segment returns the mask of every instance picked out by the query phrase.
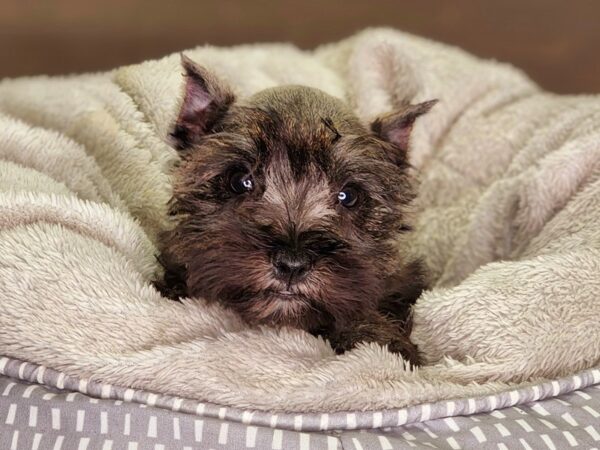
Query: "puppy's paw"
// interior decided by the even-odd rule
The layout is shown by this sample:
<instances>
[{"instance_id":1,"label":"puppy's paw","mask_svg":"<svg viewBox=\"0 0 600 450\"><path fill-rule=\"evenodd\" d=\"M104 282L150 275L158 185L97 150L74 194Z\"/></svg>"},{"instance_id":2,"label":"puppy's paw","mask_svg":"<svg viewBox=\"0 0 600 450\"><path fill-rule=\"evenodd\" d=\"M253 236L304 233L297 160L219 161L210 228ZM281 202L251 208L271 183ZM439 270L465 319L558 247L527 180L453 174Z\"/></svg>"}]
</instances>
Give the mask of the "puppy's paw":
<instances>
[{"instance_id":1,"label":"puppy's paw","mask_svg":"<svg viewBox=\"0 0 600 450\"><path fill-rule=\"evenodd\" d=\"M401 355L405 361L410 362L411 366L420 366L418 350L417 346L410 341L405 335L400 338L392 339L388 344L388 348L390 352Z\"/></svg>"},{"instance_id":2,"label":"puppy's paw","mask_svg":"<svg viewBox=\"0 0 600 450\"><path fill-rule=\"evenodd\" d=\"M337 354L341 354L354 348L360 343L376 343L382 346L386 346L390 352L400 355L413 366L419 365L418 350L398 323L385 321L385 323L361 323L351 328L335 331L325 337L329 339L330 344Z\"/></svg>"}]
</instances>

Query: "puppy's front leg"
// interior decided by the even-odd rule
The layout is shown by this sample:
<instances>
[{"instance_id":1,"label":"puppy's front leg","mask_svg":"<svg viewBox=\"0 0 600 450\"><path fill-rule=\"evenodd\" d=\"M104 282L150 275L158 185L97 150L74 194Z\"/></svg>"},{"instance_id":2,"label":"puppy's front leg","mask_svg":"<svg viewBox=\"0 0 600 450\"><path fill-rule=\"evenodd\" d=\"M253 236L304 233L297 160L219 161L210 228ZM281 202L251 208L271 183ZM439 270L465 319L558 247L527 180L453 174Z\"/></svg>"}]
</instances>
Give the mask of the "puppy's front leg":
<instances>
[{"instance_id":1,"label":"puppy's front leg","mask_svg":"<svg viewBox=\"0 0 600 450\"><path fill-rule=\"evenodd\" d=\"M329 333L324 336L329 339L332 346L337 353L342 353L353 348L358 344L362 342L374 342L379 344L388 346L389 351L400 354L413 365L418 365L418 351L416 346L409 340L410 327L408 322L402 322L391 318L376 310L367 312L356 318L350 321L345 323L342 327L334 329Z\"/></svg>"}]
</instances>

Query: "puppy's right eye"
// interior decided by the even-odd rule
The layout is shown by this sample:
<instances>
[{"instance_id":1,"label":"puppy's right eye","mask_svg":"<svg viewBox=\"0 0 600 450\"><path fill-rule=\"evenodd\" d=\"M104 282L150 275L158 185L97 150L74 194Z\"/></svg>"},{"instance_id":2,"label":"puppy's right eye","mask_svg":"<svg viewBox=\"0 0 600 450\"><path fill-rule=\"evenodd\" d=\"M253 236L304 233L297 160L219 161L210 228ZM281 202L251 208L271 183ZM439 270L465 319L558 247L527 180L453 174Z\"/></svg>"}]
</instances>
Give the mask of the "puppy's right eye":
<instances>
[{"instance_id":1,"label":"puppy's right eye","mask_svg":"<svg viewBox=\"0 0 600 450\"><path fill-rule=\"evenodd\" d=\"M246 192L251 192L254 188L254 181L252 175L248 173L241 171L236 171L231 174L229 181L229 186L232 192L236 194L242 194Z\"/></svg>"}]
</instances>

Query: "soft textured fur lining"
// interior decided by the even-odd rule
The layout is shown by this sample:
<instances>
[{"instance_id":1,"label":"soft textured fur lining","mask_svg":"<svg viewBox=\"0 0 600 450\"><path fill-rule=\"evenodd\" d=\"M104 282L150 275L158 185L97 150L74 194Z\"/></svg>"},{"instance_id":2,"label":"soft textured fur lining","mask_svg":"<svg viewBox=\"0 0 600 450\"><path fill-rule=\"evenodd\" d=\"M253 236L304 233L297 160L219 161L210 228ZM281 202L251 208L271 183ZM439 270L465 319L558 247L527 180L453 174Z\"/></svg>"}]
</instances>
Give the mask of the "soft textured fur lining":
<instances>
[{"instance_id":1,"label":"soft textured fur lining","mask_svg":"<svg viewBox=\"0 0 600 450\"><path fill-rule=\"evenodd\" d=\"M413 372L402 359L373 344L337 356L325 341L296 330L249 329L232 313L198 299L175 303L161 297L150 283L159 268L155 258L157 233L171 226L166 207L171 194L170 172L178 157L164 142L179 108L182 78L178 54L103 74L69 77L4 80L0 89L0 353L52 367L66 373L116 384L240 407L275 410L324 411L394 407L503 390L510 384L566 375L600 363L600 101L597 97L562 97L544 93L512 67L477 60L459 50L390 30L369 30L344 41L306 53L282 44L219 49L205 46L185 53L227 80L240 98L279 84L306 84L347 100L366 123L404 101L418 102L437 97L441 103L414 127L411 162L421 173L413 251L424 258L434 287L416 302L412 339L418 345L426 365Z\"/></svg>"}]
</instances>

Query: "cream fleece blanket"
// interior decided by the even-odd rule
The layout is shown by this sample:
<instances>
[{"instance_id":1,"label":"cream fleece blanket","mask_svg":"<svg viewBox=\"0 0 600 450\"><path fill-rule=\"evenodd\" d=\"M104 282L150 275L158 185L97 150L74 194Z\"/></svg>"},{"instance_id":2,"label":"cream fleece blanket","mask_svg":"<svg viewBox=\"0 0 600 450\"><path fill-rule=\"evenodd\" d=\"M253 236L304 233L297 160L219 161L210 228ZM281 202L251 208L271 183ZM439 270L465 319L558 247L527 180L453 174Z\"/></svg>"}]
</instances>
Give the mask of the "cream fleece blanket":
<instances>
[{"instance_id":1,"label":"cream fleece blanket","mask_svg":"<svg viewBox=\"0 0 600 450\"><path fill-rule=\"evenodd\" d=\"M80 377L228 405L270 410L323 411L384 408L499 391L511 384L561 376L600 364L600 96L564 97L543 92L513 67L475 59L457 49L391 30L368 30L349 39L307 53L287 45L262 45L228 48L201 47L185 53L226 79L241 97L274 85L296 83L314 86L348 100L365 121L390 110L404 99L414 102L437 98L441 102L415 126L411 160L422 175L415 249L425 257L434 287L415 304L413 340L419 345L427 365L413 371L399 358L372 344L337 357L325 342L296 330L248 329L231 313L197 299L176 303L162 298L149 283L158 269L155 259L157 231L169 226L165 205L170 196L169 170L178 157L164 142L180 103L182 80L178 54L101 74L54 78L38 77L2 81L0 92L0 354L39 363Z\"/></svg>"}]
</instances>

